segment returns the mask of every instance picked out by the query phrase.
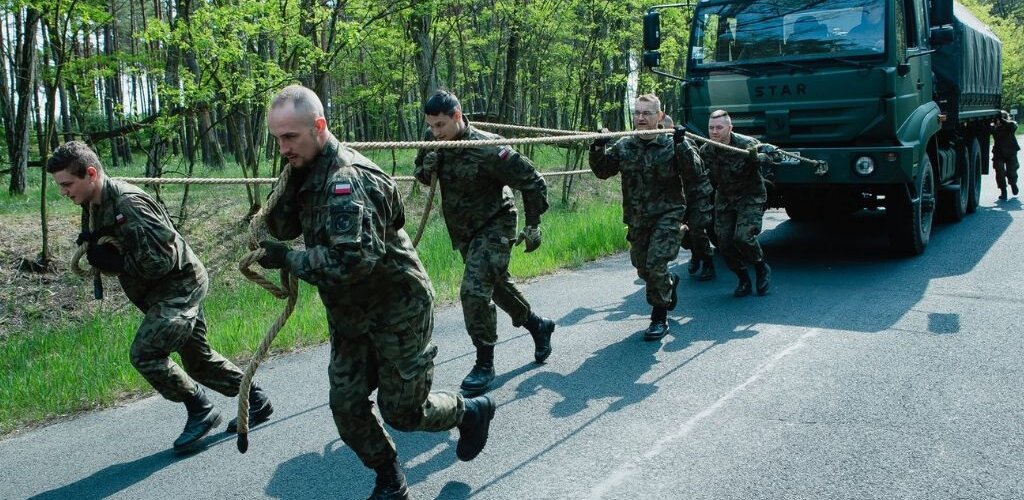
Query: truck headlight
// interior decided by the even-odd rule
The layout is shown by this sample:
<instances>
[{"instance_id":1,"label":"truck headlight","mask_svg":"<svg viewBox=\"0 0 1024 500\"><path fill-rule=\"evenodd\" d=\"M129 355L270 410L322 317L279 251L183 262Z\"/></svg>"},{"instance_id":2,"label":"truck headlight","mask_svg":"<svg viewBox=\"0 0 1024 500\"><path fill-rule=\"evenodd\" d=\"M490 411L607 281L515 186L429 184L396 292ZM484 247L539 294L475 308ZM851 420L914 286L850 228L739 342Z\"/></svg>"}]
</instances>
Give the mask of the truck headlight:
<instances>
[{"instance_id":1,"label":"truck headlight","mask_svg":"<svg viewBox=\"0 0 1024 500\"><path fill-rule=\"evenodd\" d=\"M866 156L862 156L856 159L854 166L854 170L858 175L865 176L871 175L875 171L876 163L871 157Z\"/></svg>"}]
</instances>

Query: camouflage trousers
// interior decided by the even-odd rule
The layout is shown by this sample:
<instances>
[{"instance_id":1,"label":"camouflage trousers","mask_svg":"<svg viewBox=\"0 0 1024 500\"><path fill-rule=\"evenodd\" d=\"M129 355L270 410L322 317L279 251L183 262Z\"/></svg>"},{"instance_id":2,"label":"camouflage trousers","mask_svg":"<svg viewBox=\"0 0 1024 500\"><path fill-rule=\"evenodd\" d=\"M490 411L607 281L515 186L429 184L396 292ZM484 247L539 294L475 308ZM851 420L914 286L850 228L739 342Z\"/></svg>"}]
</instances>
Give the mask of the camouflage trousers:
<instances>
[{"instance_id":1,"label":"camouflage trousers","mask_svg":"<svg viewBox=\"0 0 1024 500\"><path fill-rule=\"evenodd\" d=\"M461 252L465 268L460 290L460 296L466 327L474 345L493 345L497 343L496 317L495 304L509 315L514 326L519 327L527 323L531 310L530 305L511 280L508 267L516 232L516 214L508 214L493 221L484 226Z\"/></svg>"},{"instance_id":2,"label":"camouflage trousers","mask_svg":"<svg viewBox=\"0 0 1024 500\"><path fill-rule=\"evenodd\" d=\"M715 229L718 240L718 247L729 268L734 271L739 271L745 269L746 264L764 260L764 253L756 237L761 233L764 208L764 203L733 203L731 204L716 204L715 219Z\"/></svg>"},{"instance_id":3,"label":"camouflage trousers","mask_svg":"<svg viewBox=\"0 0 1024 500\"><path fill-rule=\"evenodd\" d=\"M431 392L434 362L438 347L432 344L433 308L429 303L396 313L395 317L402 315L404 319L388 322L377 322L359 335L332 335L330 359L328 370L330 388L329 399L334 421L342 439L368 468L373 468L392 461L397 455L394 443L373 412L374 403L369 399L372 392L377 389L377 406L384 421L399 431L443 431L453 428L461 421L466 407L462 396L447 392Z\"/></svg>"},{"instance_id":4,"label":"camouflage trousers","mask_svg":"<svg viewBox=\"0 0 1024 500\"><path fill-rule=\"evenodd\" d=\"M705 260L713 257L713 251L710 239L707 231L712 229L712 213L713 209L709 210L701 211L698 206L692 206L688 205L686 211L686 224L689 229L684 235L682 241L682 247L691 251L693 260Z\"/></svg>"},{"instance_id":5,"label":"camouflage trousers","mask_svg":"<svg viewBox=\"0 0 1024 500\"><path fill-rule=\"evenodd\" d=\"M630 244L630 259L639 277L646 282L646 297L649 305L666 307L671 303L672 285L668 270L668 264L675 260L679 251L681 239L680 230L684 216L684 211L675 211L662 215L649 226L630 226L627 230L627 239Z\"/></svg>"},{"instance_id":6,"label":"camouflage trousers","mask_svg":"<svg viewBox=\"0 0 1024 500\"><path fill-rule=\"evenodd\" d=\"M130 347L130 361L139 373L166 399L176 402L183 402L197 391L196 382L229 397L236 397L243 373L239 368L211 348L206 337L207 329L201 303L206 294L208 284L203 285L181 296L161 301L149 307ZM169 356L174 351L180 355L182 366L178 366Z\"/></svg>"},{"instance_id":7,"label":"camouflage trousers","mask_svg":"<svg viewBox=\"0 0 1024 500\"><path fill-rule=\"evenodd\" d=\"M1007 180L1011 184L1016 184L1018 179L1019 160L1015 154L1012 158L1004 158L1000 155L993 155L992 162L996 175L997 186L1001 189L1007 188Z\"/></svg>"}]
</instances>

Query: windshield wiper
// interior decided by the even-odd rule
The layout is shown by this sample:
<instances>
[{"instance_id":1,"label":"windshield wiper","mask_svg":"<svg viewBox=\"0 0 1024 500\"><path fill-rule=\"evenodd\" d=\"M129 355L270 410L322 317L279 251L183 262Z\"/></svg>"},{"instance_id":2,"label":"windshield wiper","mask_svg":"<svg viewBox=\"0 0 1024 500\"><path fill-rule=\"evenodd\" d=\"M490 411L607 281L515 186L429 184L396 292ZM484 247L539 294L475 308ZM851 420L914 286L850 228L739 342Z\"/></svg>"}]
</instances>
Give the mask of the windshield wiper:
<instances>
[{"instance_id":1,"label":"windshield wiper","mask_svg":"<svg viewBox=\"0 0 1024 500\"><path fill-rule=\"evenodd\" d=\"M777 61L777 65L778 64L792 68L796 70L803 71L809 73L814 73L815 71L814 69L808 66L796 63L789 62L785 61Z\"/></svg>"},{"instance_id":2,"label":"windshield wiper","mask_svg":"<svg viewBox=\"0 0 1024 500\"><path fill-rule=\"evenodd\" d=\"M737 64L731 64L727 65L723 65L707 68L711 71L733 71L749 76L758 76L761 74L754 70L749 69Z\"/></svg>"},{"instance_id":3,"label":"windshield wiper","mask_svg":"<svg viewBox=\"0 0 1024 500\"><path fill-rule=\"evenodd\" d=\"M829 57L825 60L840 62L860 69L867 69L872 67L871 65L860 61L852 60L839 57Z\"/></svg>"}]
</instances>

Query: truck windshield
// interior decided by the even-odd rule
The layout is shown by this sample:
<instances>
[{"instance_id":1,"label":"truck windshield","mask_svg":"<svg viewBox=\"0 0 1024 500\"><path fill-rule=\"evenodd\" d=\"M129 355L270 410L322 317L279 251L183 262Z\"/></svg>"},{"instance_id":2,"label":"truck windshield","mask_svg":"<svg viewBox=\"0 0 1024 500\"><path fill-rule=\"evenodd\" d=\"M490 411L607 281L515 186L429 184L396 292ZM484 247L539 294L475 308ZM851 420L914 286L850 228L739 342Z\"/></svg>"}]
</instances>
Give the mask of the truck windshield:
<instances>
[{"instance_id":1,"label":"truck windshield","mask_svg":"<svg viewBox=\"0 0 1024 500\"><path fill-rule=\"evenodd\" d=\"M746 64L760 64L773 62L873 55L884 53L885 0L748 0L739 2L701 1L695 11L693 37L690 55L692 67L710 69Z\"/></svg>"}]
</instances>

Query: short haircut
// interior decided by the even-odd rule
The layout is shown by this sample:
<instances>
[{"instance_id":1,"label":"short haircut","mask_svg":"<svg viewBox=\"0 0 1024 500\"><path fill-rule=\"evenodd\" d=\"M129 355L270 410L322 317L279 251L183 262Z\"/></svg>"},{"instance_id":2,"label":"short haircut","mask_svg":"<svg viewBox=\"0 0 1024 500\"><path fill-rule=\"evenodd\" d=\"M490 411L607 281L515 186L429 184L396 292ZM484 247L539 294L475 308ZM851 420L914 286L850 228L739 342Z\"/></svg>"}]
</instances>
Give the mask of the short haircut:
<instances>
[{"instance_id":1,"label":"short haircut","mask_svg":"<svg viewBox=\"0 0 1024 500\"><path fill-rule=\"evenodd\" d=\"M657 106L658 111L662 111L661 103L660 99L653 93L648 93L650 94L645 94L638 96L636 100L639 102L652 102Z\"/></svg>"},{"instance_id":2,"label":"short haircut","mask_svg":"<svg viewBox=\"0 0 1024 500\"><path fill-rule=\"evenodd\" d=\"M315 122L316 118L324 117L324 109L321 101L315 92L301 85L295 84L286 87L277 93L271 102L270 109L277 109L282 107L288 103L292 103L296 111L299 115L308 117L311 125Z\"/></svg>"},{"instance_id":3,"label":"short haircut","mask_svg":"<svg viewBox=\"0 0 1024 500\"><path fill-rule=\"evenodd\" d=\"M66 170L71 174L79 178L85 178L87 167L92 166L100 171L104 170L96 153L87 145L80 141L70 141L61 145L54 151L46 164L46 171L51 174L61 171Z\"/></svg>"},{"instance_id":4,"label":"short haircut","mask_svg":"<svg viewBox=\"0 0 1024 500\"><path fill-rule=\"evenodd\" d=\"M424 114L433 116L443 114L453 118L456 111L462 111L461 105L457 97L449 91L443 90L438 90L424 103L423 110Z\"/></svg>"},{"instance_id":5,"label":"short haircut","mask_svg":"<svg viewBox=\"0 0 1024 500\"><path fill-rule=\"evenodd\" d=\"M731 122L731 118L728 112L720 109L713 111L709 117L709 119L717 118L721 118L723 117L729 119Z\"/></svg>"},{"instance_id":6,"label":"short haircut","mask_svg":"<svg viewBox=\"0 0 1024 500\"><path fill-rule=\"evenodd\" d=\"M674 128L674 119L670 115L666 113L659 123L658 126L662 128Z\"/></svg>"}]
</instances>

